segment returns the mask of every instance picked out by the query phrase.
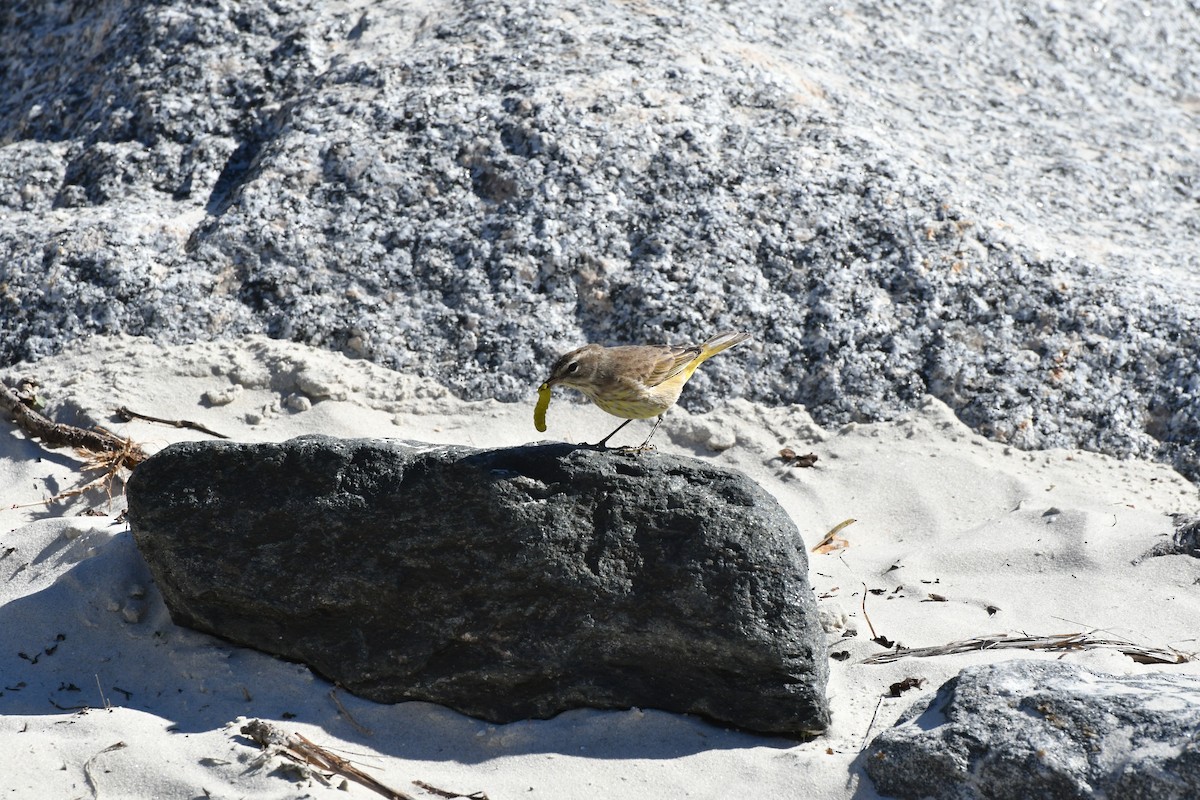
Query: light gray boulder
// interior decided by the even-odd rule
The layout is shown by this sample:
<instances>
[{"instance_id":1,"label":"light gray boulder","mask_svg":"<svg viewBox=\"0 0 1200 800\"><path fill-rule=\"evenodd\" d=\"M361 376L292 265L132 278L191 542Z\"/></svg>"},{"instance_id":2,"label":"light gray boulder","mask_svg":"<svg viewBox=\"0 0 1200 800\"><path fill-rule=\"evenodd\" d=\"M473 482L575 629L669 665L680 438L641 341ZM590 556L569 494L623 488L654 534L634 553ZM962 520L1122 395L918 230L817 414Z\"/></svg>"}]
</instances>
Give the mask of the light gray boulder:
<instances>
[{"instance_id":1,"label":"light gray boulder","mask_svg":"<svg viewBox=\"0 0 1200 800\"><path fill-rule=\"evenodd\" d=\"M695 460L652 453L637 455L555 444L493 450L307 436L280 444L184 443L170 446L137 467L128 488L130 527L176 622L303 663L356 694L382 702L423 699L495 722L549 716L574 707L651 707L703 716L749 730L804 738L828 725L826 649L807 575L806 551L794 524L774 499L743 474Z\"/></svg>"},{"instance_id":2,"label":"light gray boulder","mask_svg":"<svg viewBox=\"0 0 1200 800\"><path fill-rule=\"evenodd\" d=\"M864 765L878 792L887 797L944 800L1075 800L1187 800L1200 796L1200 677L1167 673L1121 676L1098 673L1077 665L1051 661L1017 660L966 669L942 686L934 697L914 704L893 726L876 737L865 752Z\"/></svg>"},{"instance_id":3,"label":"light gray boulder","mask_svg":"<svg viewBox=\"0 0 1200 800\"><path fill-rule=\"evenodd\" d=\"M119 331L174 342L258 332L332 348L436 379L466 397L527 398L557 355L588 340L610 343L697 341L720 327L753 331L756 344L700 372L682 401L695 411L733 394L768 403L803 403L822 425L892 417L933 393L980 433L1023 447L1081 447L1121 456L1161 457L1199 478L1200 295L1195 247L1200 231L1196 98L1200 96L1200 24L1194 2L1029 5L824 3L546 0L370 3L65 0L2 6L0 14L0 364L43 356L91 333Z\"/></svg>"}]
</instances>

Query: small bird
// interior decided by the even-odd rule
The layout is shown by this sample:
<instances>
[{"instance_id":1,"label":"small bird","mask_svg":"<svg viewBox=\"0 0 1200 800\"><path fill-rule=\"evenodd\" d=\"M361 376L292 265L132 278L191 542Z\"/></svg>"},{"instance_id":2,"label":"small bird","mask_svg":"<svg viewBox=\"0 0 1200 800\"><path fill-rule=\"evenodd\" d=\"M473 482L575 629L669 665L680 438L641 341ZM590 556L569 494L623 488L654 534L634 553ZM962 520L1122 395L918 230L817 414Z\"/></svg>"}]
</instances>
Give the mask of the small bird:
<instances>
[{"instance_id":1,"label":"small bird","mask_svg":"<svg viewBox=\"0 0 1200 800\"><path fill-rule=\"evenodd\" d=\"M687 346L645 345L608 347L590 344L562 355L552 367L550 376L539 390L541 399L535 412L535 421L540 421L539 430L544 430L544 416L551 386L560 385L579 390L603 410L626 420L594 447L604 448L609 439L634 419L657 417L653 428L639 449L647 448L666 411L677 402L683 387L701 363L710 357L750 338L749 332L721 332L700 344Z\"/></svg>"}]
</instances>

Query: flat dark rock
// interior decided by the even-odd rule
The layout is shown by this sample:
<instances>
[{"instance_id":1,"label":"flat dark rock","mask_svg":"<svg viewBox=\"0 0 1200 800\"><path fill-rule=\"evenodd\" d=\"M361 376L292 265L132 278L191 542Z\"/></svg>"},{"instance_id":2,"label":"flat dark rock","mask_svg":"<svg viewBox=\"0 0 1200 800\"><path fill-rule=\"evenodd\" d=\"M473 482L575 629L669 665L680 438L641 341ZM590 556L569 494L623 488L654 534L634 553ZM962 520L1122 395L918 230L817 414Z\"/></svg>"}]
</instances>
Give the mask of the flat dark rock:
<instances>
[{"instance_id":1,"label":"flat dark rock","mask_svg":"<svg viewBox=\"0 0 1200 800\"><path fill-rule=\"evenodd\" d=\"M774 498L741 473L692 459L650 453L637 455L552 444L493 450L312 436L277 444L195 442L172 445L139 466L128 487L130 526L176 622L306 664L355 693L377 701L426 700L495 722L547 717L570 708L648 707L695 714L752 731L800 737L819 732L828 724L826 651L808 578L806 552L796 527Z\"/></svg>"},{"instance_id":2,"label":"flat dark rock","mask_svg":"<svg viewBox=\"0 0 1200 800\"><path fill-rule=\"evenodd\" d=\"M1099 673L1076 665L1059 662L1018 660L965 669L941 687L933 699L919 702L869 745L864 766L880 794L889 797L946 800L1007 800L1087 798L1134 800L1186 800L1200 795L1200 677L1166 673L1121 676Z\"/></svg>"}]
</instances>

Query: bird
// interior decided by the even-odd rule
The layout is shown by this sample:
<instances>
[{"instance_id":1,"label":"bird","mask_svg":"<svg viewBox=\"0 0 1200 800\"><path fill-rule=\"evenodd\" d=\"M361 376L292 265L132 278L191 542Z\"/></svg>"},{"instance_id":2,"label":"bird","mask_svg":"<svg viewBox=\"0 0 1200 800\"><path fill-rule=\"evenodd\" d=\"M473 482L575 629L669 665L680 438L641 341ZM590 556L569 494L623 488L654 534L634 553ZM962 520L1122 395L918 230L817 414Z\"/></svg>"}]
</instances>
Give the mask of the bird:
<instances>
[{"instance_id":1,"label":"bird","mask_svg":"<svg viewBox=\"0 0 1200 800\"><path fill-rule=\"evenodd\" d=\"M558 385L578 390L605 412L626 420L591 448L604 449L611 438L633 420L657 417L652 430L638 450L648 449L650 441L660 424L664 413L676 403L684 386L699 366L710 357L751 338L748 332L726 331L712 336L699 344L682 346L648 345L605 346L589 344L562 355L552 367L549 378L539 387L539 401L535 414L535 423L539 430L545 430L545 411L552 387Z\"/></svg>"}]
</instances>

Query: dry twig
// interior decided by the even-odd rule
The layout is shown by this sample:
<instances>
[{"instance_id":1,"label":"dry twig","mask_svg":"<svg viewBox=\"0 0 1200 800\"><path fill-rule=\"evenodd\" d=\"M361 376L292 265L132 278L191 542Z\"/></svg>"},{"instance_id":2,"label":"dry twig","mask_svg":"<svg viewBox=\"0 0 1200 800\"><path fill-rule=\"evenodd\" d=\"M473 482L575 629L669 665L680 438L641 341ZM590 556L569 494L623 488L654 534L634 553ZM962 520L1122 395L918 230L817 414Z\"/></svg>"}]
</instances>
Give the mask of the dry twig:
<instances>
[{"instance_id":1,"label":"dry twig","mask_svg":"<svg viewBox=\"0 0 1200 800\"><path fill-rule=\"evenodd\" d=\"M288 734L258 719L249 722L240 729L241 733L248 736L270 754L275 753L299 763L309 765L319 770L339 774L362 785L391 800L416 800L413 796L388 787L360 770L348 761L321 747L299 734Z\"/></svg>"},{"instance_id":2,"label":"dry twig","mask_svg":"<svg viewBox=\"0 0 1200 800\"><path fill-rule=\"evenodd\" d=\"M112 500L112 486L122 468L126 467L129 455L136 446L131 440L125 440L128 446L127 450L119 453L107 452L95 453L84 450L75 451L85 461L80 471L87 472L103 471L101 475L77 487L59 492L53 496L37 502L11 505L12 509L47 505L81 495L93 488L103 485L110 504Z\"/></svg>"},{"instance_id":3,"label":"dry twig","mask_svg":"<svg viewBox=\"0 0 1200 800\"><path fill-rule=\"evenodd\" d=\"M488 796L484 793L480 791L465 795L441 789L419 780L414 780L413 784L426 791L444 798L449 798L453 800L460 798L464 798L467 800L489 800Z\"/></svg>"},{"instance_id":4,"label":"dry twig","mask_svg":"<svg viewBox=\"0 0 1200 800\"><path fill-rule=\"evenodd\" d=\"M95 754L86 760L83 767L85 782L88 787L91 791L94 797L99 798L99 790L91 772L91 767L94 760L101 755L124 748L128 745L122 741L118 741Z\"/></svg>"},{"instance_id":5,"label":"dry twig","mask_svg":"<svg viewBox=\"0 0 1200 800\"><path fill-rule=\"evenodd\" d=\"M79 487L65 491L40 502L11 506L15 508L44 505L80 495L97 486L103 485L111 503L113 482L123 468L131 470L148 457L141 447L130 439L119 436L98 426L89 430L70 425L52 422L25 402L16 391L0 382L0 407L11 413L17 425L31 437L39 439L46 448L72 447L84 461L83 472L103 471L100 476Z\"/></svg>"},{"instance_id":6,"label":"dry twig","mask_svg":"<svg viewBox=\"0 0 1200 800\"><path fill-rule=\"evenodd\" d=\"M116 409L116 414L126 421L136 419L170 426L178 428L195 430L220 439L228 439L228 436L214 431L199 423L187 420L174 420L156 417L133 411L122 405Z\"/></svg>"},{"instance_id":7,"label":"dry twig","mask_svg":"<svg viewBox=\"0 0 1200 800\"><path fill-rule=\"evenodd\" d=\"M1006 634L973 638L937 646L918 648L900 648L870 656L859 662L874 664L888 663L906 657L925 657L995 649L1016 649L1058 651L1070 651L1099 648L1115 648L1139 663L1150 664L1178 664L1195 660L1195 656L1170 649L1148 647L1121 640L1096 638L1090 632L1042 636L1010 636Z\"/></svg>"},{"instance_id":8,"label":"dry twig","mask_svg":"<svg viewBox=\"0 0 1200 800\"><path fill-rule=\"evenodd\" d=\"M359 723L354 718L345 707L337 695L337 686L329 691L329 696L347 722L359 732L366 736L374 736L373 731Z\"/></svg>"},{"instance_id":9,"label":"dry twig","mask_svg":"<svg viewBox=\"0 0 1200 800\"><path fill-rule=\"evenodd\" d=\"M859 753L863 751L869 739L871 731L872 730L877 718L878 712L886 695L881 695L878 699L873 713L866 731L860 744Z\"/></svg>"},{"instance_id":10,"label":"dry twig","mask_svg":"<svg viewBox=\"0 0 1200 800\"><path fill-rule=\"evenodd\" d=\"M877 634L866 611L866 599L868 592L867 585L863 583L863 591L861 603L862 613L872 635L872 641L884 647L890 648L894 646L895 642L882 635ZM873 592L879 590L869 590Z\"/></svg>"},{"instance_id":11,"label":"dry twig","mask_svg":"<svg viewBox=\"0 0 1200 800\"><path fill-rule=\"evenodd\" d=\"M0 407L11 413L17 425L32 437L40 439L45 447L70 447L98 454L113 454L119 461L118 467L134 468L147 457L141 447L126 439L99 427L89 430L70 425L55 423L24 403L14 390L0 382Z\"/></svg>"}]
</instances>

